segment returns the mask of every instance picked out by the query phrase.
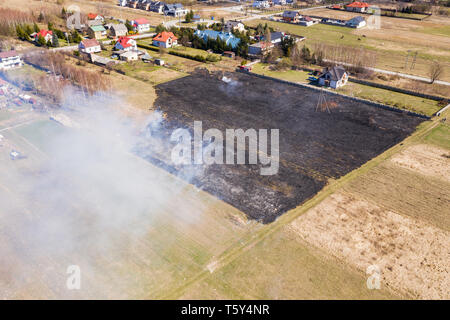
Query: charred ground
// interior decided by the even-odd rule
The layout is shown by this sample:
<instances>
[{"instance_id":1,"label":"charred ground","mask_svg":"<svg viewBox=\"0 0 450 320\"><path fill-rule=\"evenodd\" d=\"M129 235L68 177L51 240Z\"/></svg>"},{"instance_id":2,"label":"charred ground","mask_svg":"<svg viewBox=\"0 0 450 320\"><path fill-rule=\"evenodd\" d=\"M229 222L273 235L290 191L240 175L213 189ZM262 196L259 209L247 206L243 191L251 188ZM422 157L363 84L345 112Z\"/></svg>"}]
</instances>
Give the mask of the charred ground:
<instances>
[{"instance_id":1,"label":"charred ground","mask_svg":"<svg viewBox=\"0 0 450 320\"><path fill-rule=\"evenodd\" d=\"M161 138L168 139L172 130L179 127L192 128L194 121L203 121L203 131L214 127L225 133L225 129L279 129L280 141L280 166L278 174L271 176L260 176L259 165L212 165L199 168L173 167L170 162L170 150L148 153L146 157L151 161L187 179L198 187L209 192L246 213L250 218L269 223L288 210L297 206L313 196L324 187L329 179L343 176L407 137L423 119L400 113L389 111L349 99L326 94L326 99L338 106L329 113L315 111L319 96L317 91L237 73L226 74L228 82L223 81L223 73L198 72L189 76L158 85L157 90L158 97L155 104L166 116Z\"/></svg>"}]
</instances>

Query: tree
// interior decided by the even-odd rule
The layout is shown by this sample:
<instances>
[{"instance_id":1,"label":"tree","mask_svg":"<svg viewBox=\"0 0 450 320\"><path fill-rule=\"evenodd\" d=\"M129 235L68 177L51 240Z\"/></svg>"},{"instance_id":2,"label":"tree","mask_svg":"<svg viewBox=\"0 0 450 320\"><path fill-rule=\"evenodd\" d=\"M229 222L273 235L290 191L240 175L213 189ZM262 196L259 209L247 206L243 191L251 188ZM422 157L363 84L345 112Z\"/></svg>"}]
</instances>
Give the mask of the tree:
<instances>
[{"instance_id":1,"label":"tree","mask_svg":"<svg viewBox=\"0 0 450 320\"><path fill-rule=\"evenodd\" d=\"M160 24L156 26L155 31L156 33L160 33L164 31L166 31L166 29L164 25L162 24Z\"/></svg>"},{"instance_id":2,"label":"tree","mask_svg":"<svg viewBox=\"0 0 450 320\"><path fill-rule=\"evenodd\" d=\"M134 30L133 26L132 26L130 21L127 19L125 25L127 28L128 32L134 31Z\"/></svg>"},{"instance_id":3,"label":"tree","mask_svg":"<svg viewBox=\"0 0 450 320\"><path fill-rule=\"evenodd\" d=\"M48 24L48 30L53 30L53 23L49 21Z\"/></svg>"},{"instance_id":4,"label":"tree","mask_svg":"<svg viewBox=\"0 0 450 320\"><path fill-rule=\"evenodd\" d=\"M67 15L66 9L63 7L61 11L61 16L63 19L66 18L66 13Z\"/></svg>"},{"instance_id":5,"label":"tree","mask_svg":"<svg viewBox=\"0 0 450 320\"><path fill-rule=\"evenodd\" d=\"M55 34L57 33L53 33L52 38L52 43L51 43L53 47L59 47L59 40L57 35Z\"/></svg>"},{"instance_id":6,"label":"tree","mask_svg":"<svg viewBox=\"0 0 450 320\"><path fill-rule=\"evenodd\" d=\"M39 35L37 40L37 44L40 46L44 46L46 45L46 41L44 37L41 35Z\"/></svg>"},{"instance_id":7,"label":"tree","mask_svg":"<svg viewBox=\"0 0 450 320\"><path fill-rule=\"evenodd\" d=\"M45 18L43 12L41 11L38 17L38 22L43 22Z\"/></svg>"},{"instance_id":8,"label":"tree","mask_svg":"<svg viewBox=\"0 0 450 320\"><path fill-rule=\"evenodd\" d=\"M436 61L432 61L434 62L430 65L429 73L430 79L430 83L432 84L442 75L444 70L443 66L440 62Z\"/></svg>"},{"instance_id":9,"label":"tree","mask_svg":"<svg viewBox=\"0 0 450 320\"><path fill-rule=\"evenodd\" d=\"M39 26L35 23L34 22L33 27L34 32L38 33L40 30Z\"/></svg>"},{"instance_id":10,"label":"tree","mask_svg":"<svg viewBox=\"0 0 450 320\"><path fill-rule=\"evenodd\" d=\"M188 23L192 22L194 16L194 12L191 10L186 14L185 18L185 22Z\"/></svg>"},{"instance_id":11,"label":"tree","mask_svg":"<svg viewBox=\"0 0 450 320\"><path fill-rule=\"evenodd\" d=\"M264 33L264 41L267 42L271 42L271 33L269 29L267 28L265 28Z\"/></svg>"}]
</instances>

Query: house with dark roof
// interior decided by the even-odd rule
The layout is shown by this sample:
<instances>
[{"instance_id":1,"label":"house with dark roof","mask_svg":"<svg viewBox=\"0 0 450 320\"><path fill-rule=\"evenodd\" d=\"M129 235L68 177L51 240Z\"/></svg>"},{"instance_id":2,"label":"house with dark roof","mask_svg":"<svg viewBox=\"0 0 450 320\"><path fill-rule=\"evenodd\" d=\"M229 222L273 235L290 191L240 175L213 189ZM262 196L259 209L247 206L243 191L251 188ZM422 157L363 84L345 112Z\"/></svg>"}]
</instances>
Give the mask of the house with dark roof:
<instances>
[{"instance_id":1,"label":"house with dark roof","mask_svg":"<svg viewBox=\"0 0 450 320\"><path fill-rule=\"evenodd\" d=\"M262 41L257 43L249 45L248 48L248 53L250 57L259 58L265 55L271 51L274 46L274 44L270 42L266 42Z\"/></svg>"},{"instance_id":2,"label":"house with dark roof","mask_svg":"<svg viewBox=\"0 0 450 320\"><path fill-rule=\"evenodd\" d=\"M165 15L177 17L186 15L188 11L189 10L185 9L181 3L176 3L174 4L165 4L164 9L164 13Z\"/></svg>"},{"instance_id":3,"label":"house with dark roof","mask_svg":"<svg viewBox=\"0 0 450 320\"><path fill-rule=\"evenodd\" d=\"M298 21L301 16L298 11L293 11L287 10L289 11L284 11L282 15L282 19L286 22L289 22L294 23L298 22Z\"/></svg>"},{"instance_id":4,"label":"house with dark roof","mask_svg":"<svg viewBox=\"0 0 450 320\"><path fill-rule=\"evenodd\" d=\"M164 11L165 3L160 1L152 1L150 5L150 9L148 10L159 13L163 13Z\"/></svg>"},{"instance_id":5,"label":"house with dark roof","mask_svg":"<svg viewBox=\"0 0 450 320\"><path fill-rule=\"evenodd\" d=\"M321 74L319 75L318 80L319 85L324 86L328 86L335 89L343 86L347 83L349 75L343 66L336 66L329 68L330 67L325 68Z\"/></svg>"}]
</instances>

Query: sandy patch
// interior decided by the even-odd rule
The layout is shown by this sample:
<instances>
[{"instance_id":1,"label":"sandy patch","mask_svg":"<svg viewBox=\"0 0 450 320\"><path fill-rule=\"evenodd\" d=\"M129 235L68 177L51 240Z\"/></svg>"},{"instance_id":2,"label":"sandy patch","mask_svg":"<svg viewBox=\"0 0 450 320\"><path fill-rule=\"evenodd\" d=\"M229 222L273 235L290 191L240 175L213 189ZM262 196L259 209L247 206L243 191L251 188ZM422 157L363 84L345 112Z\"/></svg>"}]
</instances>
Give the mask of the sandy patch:
<instances>
[{"instance_id":1,"label":"sandy patch","mask_svg":"<svg viewBox=\"0 0 450 320\"><path fill-rule=\"evenodd\" d=\"M390 211L349 194L338 193L329 197L320 204L295 220L290 227L295 231L306 241L314 246L322 248L339 258L343 258L346 262L365 272L370 265L377 265L381 271L381 286L387 286L414 298L431 299L449 299L450 276L450 234L444 231Z\"/></svg>"},{"instance_id":2,"label":"sandy patch","mask_svg":"<svg viewBox=\"0 0 450 320\"><path fill-rule=\"evenodd\" d=\"M393 156L390 160L393 163L403 168L409 169L424 175L444 180L450 182L450 158L445 156L450 156L450 151L431 145L426 145L415 145L408 148Z\"/></svg>"}]
</instances>

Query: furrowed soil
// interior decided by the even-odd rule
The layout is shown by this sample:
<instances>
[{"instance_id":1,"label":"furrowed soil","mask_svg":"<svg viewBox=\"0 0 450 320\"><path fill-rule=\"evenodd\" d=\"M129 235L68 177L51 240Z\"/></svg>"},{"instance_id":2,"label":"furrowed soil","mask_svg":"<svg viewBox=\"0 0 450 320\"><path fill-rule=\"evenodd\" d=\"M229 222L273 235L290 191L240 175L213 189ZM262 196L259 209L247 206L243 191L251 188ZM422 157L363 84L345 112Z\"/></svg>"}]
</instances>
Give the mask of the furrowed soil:
<instances>
[{"instance_id":1,"label":"furrowed soil","mask_svg":"<svg viewBox=\"0 0 450 320\"><path fill-rule=\"evenodd\" d=\"M329 112L316 111L319 96L318 91L284 84L239 73L212 73L198 71L189 76L156 86L157 99L153 105L163 113L165 118L162 139L168 139L173 130L180 127L192 129L194 121L202 121L203 129L217 128L225 135L225 129L279 129L280 164L278 174L267 176L260 175L260 165L220 165L174 166L170 160L171 150L163 150L143 157L187 179L198 187L212 194L246 213L249 218L269 223L288 210L297 206L312 197L328 183L329 179L336 179L359 167L366 162L402 140L413 132L422 119L402 113L392 112L346 98L324 94L328 102L337 106ZM270 145L270 133L268 139Z\"/></svg>"}]
</instances>

